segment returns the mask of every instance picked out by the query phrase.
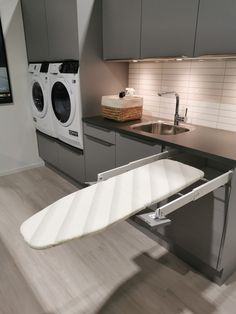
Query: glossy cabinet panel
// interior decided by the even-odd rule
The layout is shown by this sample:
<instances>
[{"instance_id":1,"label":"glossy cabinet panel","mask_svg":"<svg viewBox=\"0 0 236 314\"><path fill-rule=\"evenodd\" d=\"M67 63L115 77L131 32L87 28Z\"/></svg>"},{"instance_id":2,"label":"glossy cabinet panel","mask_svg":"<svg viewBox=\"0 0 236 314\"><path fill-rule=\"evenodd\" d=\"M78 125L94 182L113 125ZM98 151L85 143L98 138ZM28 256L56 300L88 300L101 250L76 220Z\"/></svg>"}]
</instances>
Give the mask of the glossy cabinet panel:
<instances>
[{"instance_id":1,"label":"glossy cabinet panel","mask_svg":"<svg viewBox=\"0 0 236 314\"><path fill-rule=\"evenodd\" d=\"M37 132L37 138L38 144L39 156L46 162L55 167L58 167L59 163L58 162L58 143L52 138L51 138L48 136L41 133Z\"/></svg>"},{"instance_id":2,"label":"glossy cabinet panel","mask_svg":"<svg viewBox=\"0 0 236 314\"><path fill-rule=\"evenodd\" d=\"M103 59L138 59L140 56L140 43L141 13L141 0L103 0Z\"/></svg>"},{"instance_id":3,"label":"glossy cabinet panel","mask_svg":"<svg viewBox=\"0 0 236 314\"><path fill-rule=\"evenodd\" d=\"M78 29L77 6L77 0L22 0L22 9L28 58L28 62L59 61L69 59L79 59L79 46Z\"/></svg>"},{"instance_id":4,"label":"glossy cabinet panel","mask_svg":"<svg viewBox=\"0 0 236 314\"><path fill-rule=\"evenodd\" d=\"M28 58L28 62L33 62L44 61L49 59L48 35L47 28L47 23L45 5L45 0L21 0L24 25Z\"/></svg>"},{"instance_id":5,"label":"glossy cabinet panel","mask_svg":"<svg viewBox=\"0 0 236 314\"><path fill-rule=\"evenodd\" d=\"M77 16L77 0L46 0L46 5L47 25L48 31L49 53L49 57L50 61L59 61L67 59L79 59L78 27Z\"/></svg>"},{"instance_id":6,"label":"glossy cabinet panel","mask_svg":"<svg viewBox=\"0 0 236 314\"><path fill-rule=\"evenodd\" d=\"M116 136L116 166L118 167L126 164L132 161L147 157L161 152L161 146L152 142L144 141L143 141L139 139L135 139L134 137L123 134L117 133Z\"/></svg>"},{"instance_id":7,"label":"glossy cabinet panel","mask_svg":"<svg viewBox=\"0 0 236 314\"><path fill-rule=\"evenodd\" d=\"M102 172L115 168L115 153L116 149L115 145L105 141L99 138L94 137L85 134L84 138L85 154L85 164L86 182L92 182L97 181L97 175Z\"/></svg>"},{"instance_id":8,"label":"glossy cabinet panel","mask_svg":"<svg viewBox=\"0 0 236 314\"><path fill-rule=\"evenodd\" d=\"M84 183L85 181L85 164L83 151L69 147L68 145L60 144L59 143L58 154L58 168L67 175L79 182Z\"/></svg>"},{"instance_id":9,"label":"glossy cabinet panel","mask_svg":"<svg viewBox=\"0 0 236 314\"><path fill-rule=\"evenodd\" d=\"M227 54L236 53L236 43L235 39L236 27L236 0L201 0L199 10L198 23L196 36L195 55L196 56L211 54Z\"/></svg>"},{"instance_id":10,"label":"glossy cabinet panel","mask_svg":"<svg viewBox=\"0 0 236 314\"><path fill-rule=\"evenodd\" d=\"M142 0L142 26L141 35L142 33L141 42L141 58L164 57L168 57L185 56L192 57L194 52L194 44L199 0L180 0L176 1L170 0Z\"/></svg>"}]
</instances>

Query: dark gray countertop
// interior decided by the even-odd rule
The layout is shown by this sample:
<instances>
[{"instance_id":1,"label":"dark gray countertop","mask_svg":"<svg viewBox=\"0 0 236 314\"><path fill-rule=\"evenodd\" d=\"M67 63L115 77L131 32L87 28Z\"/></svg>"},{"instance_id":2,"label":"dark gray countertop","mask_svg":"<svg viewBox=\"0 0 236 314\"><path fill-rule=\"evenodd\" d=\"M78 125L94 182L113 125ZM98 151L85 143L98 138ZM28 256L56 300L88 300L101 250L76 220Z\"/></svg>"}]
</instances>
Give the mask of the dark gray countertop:
<instances>
[{"instance_id":1,"label":"dark gray countertop","mask_svg":"<svg viewBox=\"0 0 236 314\"><path fill-rule=\"evenodd\" d=\"M106 119L100 116L83 118L83 121L91 124L123 133L142 139L149 140L160 144L177 148L184 148L190 152L198 153L217 160L221 159L224 162L236 162L236 132L227 131L194 125L194 130L185 133L174 135L157 135L149 134L136 130L130 128L131 125L143 122L162 120L167 121L156 117L145 116L140 120L138 120L122 123Z\"/></svg>"}]
</instances>

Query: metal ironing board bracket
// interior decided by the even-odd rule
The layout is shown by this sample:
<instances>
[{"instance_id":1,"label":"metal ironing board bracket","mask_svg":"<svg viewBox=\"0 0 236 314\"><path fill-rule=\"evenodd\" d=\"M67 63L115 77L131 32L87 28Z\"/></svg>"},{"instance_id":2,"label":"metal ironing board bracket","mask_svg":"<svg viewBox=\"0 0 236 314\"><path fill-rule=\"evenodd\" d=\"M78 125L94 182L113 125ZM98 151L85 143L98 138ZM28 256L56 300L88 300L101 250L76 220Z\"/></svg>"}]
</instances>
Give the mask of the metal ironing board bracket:
<instances>
[{"instance_id":1,"label":"metal ironing board bracket","mask_svg":"<svg viewBox=\"0 0 236 314\"><path fill-rule=\"evenodd\" d=\"M193 201L195 201L220 187L225 185L229 183L232 177L233 171L231 170L219 176L214 179L209 181L205 178L202 180L207 182L189 192L185 194L178 193L180 197L156 209L156 211L154 212L137 215L137 218L143 221L152 228L156 227L163 224L172 222L166 218L167 215L175 211L185 205Z\"/></svg>"},{"instance_id":2,"label":"metal ironing board bracket","mask_svg":"<svg viewBox=\"0 0 236 314\"><path fill-rule=\"evenodd\" d=\"M158 160L165 159L173 156L177 154L178 152L178 150L174 149L172 150L166 151L158 154L131 162L123 166L112 169L102 173L98 174L98 180L96 181L104 181L110 178L121 174L134 169L148 164L154 162Z\"/></svg>"}]
</instances>

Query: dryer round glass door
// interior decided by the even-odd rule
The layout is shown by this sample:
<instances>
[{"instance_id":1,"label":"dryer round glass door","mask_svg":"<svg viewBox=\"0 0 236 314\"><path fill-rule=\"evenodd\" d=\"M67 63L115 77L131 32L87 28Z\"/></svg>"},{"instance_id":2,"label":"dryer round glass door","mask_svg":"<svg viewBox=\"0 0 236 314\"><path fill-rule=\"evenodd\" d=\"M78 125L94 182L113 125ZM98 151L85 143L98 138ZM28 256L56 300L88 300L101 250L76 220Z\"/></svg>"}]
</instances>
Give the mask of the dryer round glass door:
<instances>
[{"instance_id":1,"label":"dryer round glass door","mask_svg":"<svg viewBox=\"0 0 236 314\"><path fill-rule=\"evenodd\" d=\"M72 103L69 91L67 87L63 82L59 81L58 81L54 83L54 84L51 91L51 98L53 110L55 115L57 119L63 126L67 126L70 125L73 119L74 113L73 103Z\"/></svg>"},{"instance_id":2,"label":"dryer round glass door","mask_svg":"<svg viewBox=\"0 0 236 314\"><path fill-rule=\"evenodd\" d=\"M32 85L32 97L33 103L36 109L37 113L39 117L44 117L46 113L46 108L44 98L44 93L40 83L38 81L34 81Z\"/></svg>"}]
</instances>

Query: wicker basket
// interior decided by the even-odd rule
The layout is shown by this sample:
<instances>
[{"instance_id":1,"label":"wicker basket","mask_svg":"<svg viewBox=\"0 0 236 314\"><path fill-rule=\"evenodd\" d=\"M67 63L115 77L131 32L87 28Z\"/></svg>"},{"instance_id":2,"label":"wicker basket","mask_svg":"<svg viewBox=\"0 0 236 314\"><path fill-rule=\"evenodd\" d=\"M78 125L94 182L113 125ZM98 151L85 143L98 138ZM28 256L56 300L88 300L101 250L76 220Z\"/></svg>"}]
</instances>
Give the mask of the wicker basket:
<instances>
[{"instance_id":1,"label":"wicker basket","mask_svg":"<svg viewBox=\"0 0 236 314\"><path fill-rule=\"evenodd\" d=\"M143 106L132 107L126 108L117 108L105 106L102 105L102 113L103 117L113 120L123 122L131 120L141 119L142 118Z\"/></svg>"},{"instance_id":2,"label":"wicker basket","mask_svg":"<svg viewBox=\"0 0 236 314\"><path fill-rule=\"evenodd\" d=\"M118 95L111 95L109 96L104 96L103 95L101 104L102 112L103 117L113 120L122 122L132 120L141 119L143 110L143 98L138 96L126 96L120 99Z\"/></svg>"}]
</instances>

